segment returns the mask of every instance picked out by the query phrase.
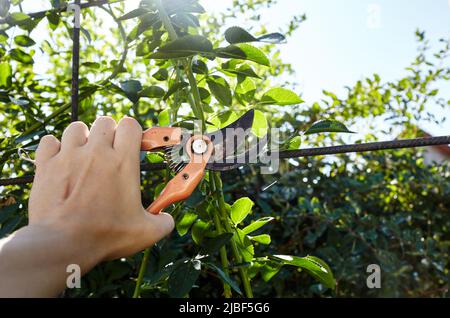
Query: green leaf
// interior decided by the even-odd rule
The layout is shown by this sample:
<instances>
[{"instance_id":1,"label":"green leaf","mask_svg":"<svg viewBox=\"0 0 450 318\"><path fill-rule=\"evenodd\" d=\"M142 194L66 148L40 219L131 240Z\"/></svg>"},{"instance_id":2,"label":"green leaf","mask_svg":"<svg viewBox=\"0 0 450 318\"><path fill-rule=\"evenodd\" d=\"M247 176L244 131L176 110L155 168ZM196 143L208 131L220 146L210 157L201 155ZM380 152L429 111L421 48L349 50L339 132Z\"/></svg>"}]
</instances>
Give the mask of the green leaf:
<instances>
[{"instance_id":1,"label":"green leaf","mask_svg":"<svg viewBox=\"0 0 450 318\"><path fill-rule=\"evenodd\" d=\"M223 246L228 242L229 242L233 235L232 233L224 233L222 234L217 236L213 238L208 238L206 236L203 240L202 245L202 250L207 254L213 254L219 251L219 249Z\"/></svg>"},{"instance_id":2,"label":"green leaf","mask_svg":"<svg viewBox=\"0 0 450 318\"><path fill-rule=\"evenodd\" d=\"M273 88L268 91L262 96L261 101L262 104L273 105L279 105L281 106L298 104L303 103L299 96L294 92L290 90L284 88L278 87L280 88Z\"/></svg>"},{"instance_id":3,"label":"green leaf","mask_svg":"<svg viewBox=\"0 0 450 318\"><path fill-rule=\"evenodd\" d=\"M201 262L198 260L184 260L175 264L173 270L169 277L168 282L168 292L171 297L180 298L186 296L198 278L200 273L201 267Z\"/></svg>"},{"instance_id":4,"label":"green leaf","mask_svg":"<svg viewBox=\"0 0 450 318\"><path fill-rule=\"evenodd\" d=\"M126 20L135 18L143 15L149 13L149 10L145 8L141 7L136 9L135 9L125 14L118 18L118 20Z\"/></svg>"},{"instance_id":5,"label":"green leaf","mask_svg":"<svg viewBox=\"0 0 450 318\"><path fill-rule=\"evenodd\" d=\"M166 182L165 184L164 182L159 184L155 187L154 192L154 199L156 199L161 193L164 188L165 188L166 184Z\"/></svg>"},{"instance_id":6,"label":"green leaf","mask_svg":"<svg viewBox=\"0 0 450 318\"><path fill-rule=\"evenodd\" d=\"M35 45L36 43L34 40L29 37L25 35L19 35L14 38L14 41L17 45L25 47L29 47Z\"/></svg>"},{"instance_id":7,"label":"green leaf","mask_svg":"<svg viewBox=\"0 0 450 318\"><path fill-rule=\"evenodd\" d=\"M134 103L136 103L139 99L139 97L138 92L142 90L142 86L139 80L128 80L120 83L120 86L123 91L128 98Z\"/></svg>"},{"instance_id":8,"label":"green leaf","mask_svg":"<svg viewBox=\"0 0 450 318\"><path fill-rule=\"evenodd\" d=\"M253 69L250 65L244 64L238 67L237 66L238 60L233 60L225 62L221 66L221 71L228 74L228 73L244 77L249 77L260 78Z\"/></svg>"},{"instance_id":9,"label":"green leaf","mask_svg":"<svg viewBox=\"0 0 450 318\"><path fill-rule=\"evenodd\" d=\"M60 8L61 4L61 1L66 1L64 0L50 0L52 5L52 8ZM13 0L16 1L23 1L21 0Z\"/></svg>"},{"instance_id":10,"label":"green leaf","mask_svg":"<svg viewBox=\"0 0 450 318\"><path fill-rule=\"evenodd\" d=\"M152 52L160 45L161 41L159 40L155 40L151 41L147 38L146 38L138 44L136 48L136 56L145 56Z\"/></svg>"},{"instance_id":11,"label":"green leaf","mask_svg":"<svg viewBox=\"0 0 450 318\"><path fill-rule=\"evenodd\" d=\"M92 38L89 31L86 29L82 27L81 26L80 30L83 35L88 41L90 43L92 42Z\"/></svg>"},{"instance_id":12,"label":"green leaf","mask_svg":"<svg viewBox=\"0 0 450 318\"><path fill-rule=\"evenodd\" d=\"M247 103L249 103L253 100L256 90L256 86L254 82L251 78L246 78L242 81L238 82L237 86L236 84L235 95L236 97L239 102L244 105Z\"/></svg>"},{"instance_id":13,"label":"green leaf","mask_svg":"<svg viewBox=\"0 0 450 318\"><path fill-rule=\"evenodd\" d=\"M285 42L286 38L280 33L272 33L264 35L259 37L255 37L248 32L242 28L237 26L234 26L227 29L225 33L225 39L231 44L250 42L266 42L275 44L277 43L281 43Z\"/></svg>"},{"instance_id":14,"label":"green leaf","mask_svg":"<svg viewBox=\"0 0 450 318\"><path fill-rule=\"evenodd\" d=\"M245 234L249 234L257 230L266 224L270 222L275 219L272 217L263 217L265 218L261 218L253 222L249 225L242 229L242 230Z\"/></svg>"},{"instance_id":15,"label":"green leaf","mask_svg":"<svg viewBox=\"0 0 450 318\"><path fill-rule=\"evenodd\" d=\"M301 145L301 136L296 136L292 138L287 142L287 150L294 150L299 149L299 148Z\"/></svg>"},{"instance_id":16,"label":"green leaf","mask_svg":"<svg viewBox=\"0 0 450 318\"><path fill-rule=\"evenodd\" d=\"M142 89L138 94L139 97L158 98L162 98L164 95L165 97L165 90L158 86L150 86Z\"/></svg>"},{"instance_id":17,"label":"green leaf","mask_svg":"<svg viewBox=\"0 0 450 318\"><path fill-rule=\"evenodd\" d=\"M15 217L0 228L0 239L1 239L7 235L12 233L13 231L17 229L22 222L25 216L19 215Z\"/></svg>"},{"instance_id":18,"label":"green leaf","mask_svg":"<svg viewBox=\"0 0 450 318\"><path fill-rule=\"evenodd\" d=\"M203 103L209 104L211 100L211 96L210 92L206 89L202 87L198 87L199 91L200 97Z\"/></svg>"},{"instance_id":19,"label":"green leaf","mask_svg":"<svg viewBox=\"0 0 450 318\"><path fill-rule=\"evenodd\" d=\"M46 15L50 27L54 32L58 26L60 22L60 17L58 13L54 11L48 11Z\"/></svg>"},{"instance_id":20,"label":"green leaf","mask_svg":"<svg viewBox=\"0 0 450 318\"><path fill-rule=\"evenodd\" d=\"M173 24L179 27L184 28L186 29L190 27L194 27L195 28L200 27L200 23L198 18L194 15L182 12L180 12L173 16L171 20Z\"/></svg>"},{"instance_id":21,"label":"green leaf","mask_svg":"<svg viewBox=\"0 0 450 318\"><path fill-rule=\"evenodd\" d=\"M249 238L242 230L238 229L236 229L237 236L236 241L236 243L244 262L250 262L253 260L254 252L254 247Z\"/></svg>"},{"instance_id":22,"label":"green leaf","mask_svg":"<svg viewBox=\"0 0 450 318\"><path fill-rule=\"evenodd\" d=\"M19 210L20 203L16 203L14 204L8 205L1 208L0 211L0 224L2 224L11 216Z\"/></svg>"},{"instance_id":23,"label":"green leaf","mask_svg":"<svg viewBox=\"0 0 450 318\"><path fill-rule=\"evenodd\" d=\"M231 44L250 42L252 42L257 41L257 39L249 33L242 28L235 26L232 27L228 28L225 32L225 39Z\"/></svg>"},{"instance_id":24,"label":"green leaf","mask_svg":"<svg viewBox=\"0 0 450 318\"><path fill-rule=\"evenodd\" d=\"M219 76L211 76L207 78L207 83L209 88L211 92L218 101L220 103L225 106L231 106L232 102L232 96L230 87L227 81L223 78Z\"/></svg>"},{"instance_id":25,"label":"green leaf","mask_svg":"<svg viewBox=\"0 0 450 318\"><path fill-rule=\"evenodd\" d=\"M167 100L170 96L174 94L178 91L184 88L189 86L189 84L185 82L177 82L170 86L170 87L166 94L164 95L163 100Z\"/></svg>"},{"instance_id":26,"label":"green leaf","mask_svg":"<svg viewBox=\"0 0 450 318\"><path fill-rule=\"evenodd\" d=\"M194 73L207 75L208 73L208 68L205 62L202 61L197 59L192 62L192 70Z\"/></svg>"},{"instance_id":27,"label":"green leaf","mask_svg":"<svg viewBox=\"0 0 450 318\"><path fill-rule=\"evenodd\" d=\"M211 132L222 128L227 126L238 119L239 117L234 111L228 110L223 112L222 112L213 116L208 119L208 122L211 123L211 126L208 126L208 131Z\"/></svg>"},{"instance_id":28,"label":"green leaf","mask_svg":"<svg viewBox=\"0 0 450 318\"><path fill-rule=\"evenodd\" d=\"M265 282L271 281L269 280L278 273L282 267L283 266L278 263L274 262L266 262L262 268L261 269L261 276Z\"/></svg>"},{"instance_id":29,"label":"green leaf","mask_svg":"<svg viewBox=\"0 0 450 318\"><path fill-rule=\"evenodd\" d=\"M251 45L247 44L238 44L234 45L231 45L227 47L223 48L219 48L215 50L215 54L219 57L253 61L254 62L266 66L270 66L270 62L266 55L262 51L255 47Z\"/></svg>"},{"instance_id":30,"label":"green leaf","mask_svg":"<svg viewBox=\"0 0 450 318\"><path fill-rule=\"evenodd\" d=\"M164 162L164 159L160 154L156 153L149 153L145 152L147 160L151 163L160 163Z\"/></svg>"},{"instance_id":31,"label":"green leaf","mask_svg":"<svg viewBox=\"0 0 450 318\"><path fill-rule=\"evenodd\" d=\"M231 218L235 225L240 224L246 217L251 211L252 208L254 204L252 200L251 200L247 197L243 197L234 202L234 203L231 208Z\"/></svg>"},{"instance_id":32,"label":"green leaf","mask_svg":"<svg viewBox=\"0 0 450 318\"><path fill-rule=\"evenodd\" d=\"M178 233L180 236L184 236L188 231L197 218L197 214L193 212L188 211L183 214L183 215L180 220L176 223L176 229Z\"/></svg>"},{"instance_id":33,"label":"green leaf","mask_svg":"<svg viewBox=\"0 0 450 318\"><path fill-rule=\"evenodd\" d=\"M166 68L162 68L160 69L152 75L152 77L159 81L163 81L167 80L168 76L169 76L168 71Z\"/></svg>"},{"instance_id":34,"label":"green leaf","mask_svg":"<svg viewBox=\"0 0 450 318\"><path fill-rule=\"evenodd\" d=\"M191 234L194 241L197 245L200 245L206 233L210 226L210 223L203 221L199 219L194 223L192 228L191 230Z\"/></svg>"},{"instance_id":35,"label":"green leaf","mask_svg":"<svg viewBox=\"0 0 450 318\"><path fill-rule=\"evenodd\" d=\"M254 110L254 118L252 126L252 133L256 136L260 138L263 138L267 133L269 126L268 128L268 123L264 113L258 110Z\"/></svg>"},{"instance_id":36,"label":"green leaf","mask_svg":"<svg viewBox=\"0 0 450 318\"><path fill-rule=\"evenodd\" d=\"M439 93L439 89L435 89L431 91L430 91L428 95L431 96L435 96Z\"/></svg>"},{"instance_id":37,"label":"green leaf","mask_svg":"<svg viewBox=\"0 0 450 318\"><path fill-rule=\"evenodd\" d=\"M15 60L21 63L26 64L33 64L34 62L32 56L27 53L26 53L20 49L12 49L10 52L10 57Z\"/></svg>"},{"instance_id":38,"label":"green leaf","mask_svg":"<svg viewBox=\"0 0 450 318\"><path fill-rule=\"evenodd\" d=\"M321 133L326 132L334 132L351 133L355 133L351 131L345 126L345 125L337 121L327 120L321 120L316 122L304 133L305 135Z\"/></svg>"},{"instance_id":39,"label":"green leaf","mask_svg":"<svg viewBox=\"0 0 450 318\"><path fill-rule=\"evenodd\" d=\"M211 263L205 263L203 264L215 271L224 282L228 284L231 288L239 294L242 295L242 293L238 285L235 281L231 279L229 275L228 275L218 267L215 265Z\"/></svg>"},{"instance_id":40,"label":"green leaf","mask_svg":"<svg viewBox=\"0 0 450 318\"><path fill-rule=\"evenodd\" d=\"M264 42L273 44L286 43L286 38L283 34L279 33L275 32L277 33L271 33L260 36L257 38L259 42Z\"/></svg>"},{"instance_id":41,"label":"green leaf","mask_svg":"<svg viewBox=\"0 0 450 318\"><path fill-rule=\"evenodd\" d=\"M162 127L165 126L169 126L170 124L170 116L169 111L170 110L166 109L162 111L158 114L158 125Z\"/></svg>"},{"instance_id":42,"label":"green leaf","mask_svg":"<svg viewBox=\"0 0 450 318\"><path fill-rule=\"evenodd\" d=\"M26 141L30 141L34 139L37 136L41 137L42 136L46 133L45 132L44 130L38 130L25 135L20 136L14 140L15 145L16 144L20 144L25 142Z\"/></svg>"},{"instance_id":43,"label":"green leaf","mask_svg":"<svg viewBox=\"0 0 450 318\"><path fill-rule=\"evenodd\" d=\"M7 33L4 30L0 30L0 43L6 43L9 37Z\"/></svg>"},{"instance_id":44,"label":"green leaf","mask_svg":"<svg viewBox=\"0 0 450 318\"><path fill-rule=\"evenodd\" d=\"M96 69L100 69L101 65L99 63L95 62L85 62L80 65L83 66L87 68Z\"/></svg>"},{"instance_id":45,"label":"green leaf","mask_svg":"<svg viewBox=\"0 0 450 318\"><path fill-rule=\"evenodd\" d=\"M198 35L186 35L188 36L181 37L173 41L172 41L161 47L159 49L156 53L152 54L149 58L154 59L167 59L187 57L203 53L211 53L213 49L212 44L208 39L202 36Z\"/></svg>"},{"instance_id":46,"label":"green leaf","mask_svg":"<svg viewBox=\"0 0 450 318\"><path fill-rule=\"evenodd\" d=\"M287 255L275 255L271 257L285 265L290 265L298 267L304 269L308 272L315 278L322 283L325 287L330 288L334 288L336 284L334 277L328 265L324 262L318 258L313 256L300 257Z\"/></svg>"},{"instance_id":47,"label":"green leaf","mask_svg":"<svg viewBox=\"0 0 450 318\"><path fill-rule=\"evenodd\" d=\"M261 244L263 244L267 245L271 243L271 239L270 235L266 234L260 234L262 235L253 236L249 236L250 240L257 242Z\"/></svg>"},{"instance_id":48,"label":"green leaf","mask_svg":"<svg viewBox=\"0 0 450 318\"><path fill-rule=\"evenodd\" d=\"M20 12L13 12L15 13L11 13L8 17L9 22L10 20L10 24L16 25L20 25L25 24L29 19L30 21L30 16L24 13Z\"/></svg>"},{"instance_id":49,"label":"green leaf","mask_svg":"<svg viewBox=\"0 0 450 318\"><path fill-rule=\"evenodd\" d=\"M0 87L8 88L11 86L12 76L12 69L11 65L7 62L1 62L0 65Z\"/></svg>"},{"instance_id":50,"label":"green leaf","mask_svg":"<svg viewBox=\"0 0 450 318\"><path fill-rule=\"evenodd\" d=\"M412 89L409 89L406 94L406 96L409 100L413 100L413 94Z\"/></svg>"}]
</instances>

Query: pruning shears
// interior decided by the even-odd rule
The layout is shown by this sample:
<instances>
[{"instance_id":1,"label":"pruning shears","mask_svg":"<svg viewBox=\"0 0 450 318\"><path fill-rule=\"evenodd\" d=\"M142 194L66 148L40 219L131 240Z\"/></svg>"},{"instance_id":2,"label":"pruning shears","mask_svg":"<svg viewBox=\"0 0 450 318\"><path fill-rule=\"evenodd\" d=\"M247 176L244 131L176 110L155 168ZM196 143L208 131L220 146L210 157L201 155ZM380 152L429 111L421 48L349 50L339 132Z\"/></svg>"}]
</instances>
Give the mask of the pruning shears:
<instances>
[{"instance_id":1,"label":"pruning shears","mask_svg":"<svg viewBox=\"0 0 450 318\"><path fill-rule=\"evenodd\" d=\"M189 197L203 178L205 170L224 171L235 169L243 165L234 159L245 157L253 149L248 149L239 155L239 151L250 138L256 138L251 132L254 116L254 110L250 110L231 124L214 132L202 134L193 134L179 127L153 127L144 131L141 146L141 151L147 151L151 152L162 151L169 167L176 174L167 184L158 197L146 210L156 215L171 204L185 199ZM262 143L257 144L260 148Z\"/></svg>"}]
</instances>

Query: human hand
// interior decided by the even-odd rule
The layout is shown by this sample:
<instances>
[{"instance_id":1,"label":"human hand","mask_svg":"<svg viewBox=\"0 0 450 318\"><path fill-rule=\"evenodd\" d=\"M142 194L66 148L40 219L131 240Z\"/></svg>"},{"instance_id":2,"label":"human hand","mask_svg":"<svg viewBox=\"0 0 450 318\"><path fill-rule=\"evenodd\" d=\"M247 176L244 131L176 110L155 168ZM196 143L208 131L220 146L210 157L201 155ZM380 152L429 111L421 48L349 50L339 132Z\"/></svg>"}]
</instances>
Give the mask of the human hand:
<instances>
[{"instance_id":1,"label":"human hand","mask_svg":"<svg viewBox=\"0 0 450 318\"><path fill-rule=\"evenodd\" d=\"M130 255L152 245L172 231L174 224L172 217L164 213L157 215L150 214L142 207L140 191L140 175L139 158L142 135L142 127L132 118L124 118L117 124L111 117L100 117L94 123L90 131L84 123L76 122L69 125L64 132L60 143L55 137L50 135L42 138L36 153L36 172L29 202L29 226L37 226L66 233L78 246L82 246L83 256L88 268L101 261Z\"/></svg>"}]
</instances>

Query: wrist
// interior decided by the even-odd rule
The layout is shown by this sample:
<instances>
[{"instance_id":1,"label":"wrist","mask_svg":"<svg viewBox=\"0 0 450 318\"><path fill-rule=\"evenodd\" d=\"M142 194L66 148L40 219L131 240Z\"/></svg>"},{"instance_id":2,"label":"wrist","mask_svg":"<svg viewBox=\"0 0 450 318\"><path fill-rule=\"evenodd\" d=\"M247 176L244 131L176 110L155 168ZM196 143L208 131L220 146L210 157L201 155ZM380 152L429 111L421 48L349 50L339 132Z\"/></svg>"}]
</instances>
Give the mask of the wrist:
<instances>
[{"instance_id":1,"label":"wrist","mask_svg":"<svg viewBox=\"0 0 450 318\"><path fill-rule=\"evenodd\" d=\"M37 238L44 242L53 242L52 245L53 250L51 252L55 257L55 261L66 270L67 266L74 264L78 265L80 268L83 275L103 260L103 256L94 239L82 231L69 226L59 226L52 224L40 224L31 224L22 229L34 240ZM41 252L46 254L49 251L45 251L43 247Z\"/></svg>"}]
</instances>

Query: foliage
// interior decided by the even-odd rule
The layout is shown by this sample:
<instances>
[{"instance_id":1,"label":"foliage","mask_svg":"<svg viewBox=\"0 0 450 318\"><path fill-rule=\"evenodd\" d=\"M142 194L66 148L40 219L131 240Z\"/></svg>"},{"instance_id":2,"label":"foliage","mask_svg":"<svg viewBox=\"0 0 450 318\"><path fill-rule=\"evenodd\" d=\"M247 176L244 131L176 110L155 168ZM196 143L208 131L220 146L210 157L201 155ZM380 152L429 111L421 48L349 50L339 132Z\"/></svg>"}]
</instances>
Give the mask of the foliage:
<instances>
[{"instance_id":1,"label":"foliage","mask_svg":"<svg viewBox=\"0 0 450 318\"><path fill-rule=\"evenodd\" d=\"M252 166L224 175L209 172L196 192L185 202L170 210L176 221L176 232L151 249L128 258L100 264L83 279L83 289L65 291L68 297L138 296L143 297L190 297L269 296L443 296L448 282L448 191L449 165L429 167L412 150L389 153L337 158L283 161L277 174L262 176ZM293 17L282 34L269 32L258 24L258 10L273 1L235 1L234 9L219 16L209 16L195 0L143 0L137 10L126 12L122 3L83 10L83 34L80 76L80 119L90 124L98 114L107 114L117 118L127 115L137 118L143 126L166 125L192 126L192 119L198 119L210 129L223 127L251 108L257 109L254 131L266 131L269 125L283 128L282 147L295 150L302 144L317 145L343 142L338 135L323 132L351 132L348 128L366 122L376 132L376 122L383 121L390 125L390 133L405 129L410 138L418 133L414 123L420 121L443 121L426 112L426 105L432 101L446 108L448 104L435 88L436 82L449 80L450 72L445 63L450 43L442 40L442 48L430 57L428 43L423 33L418 31L419 54L402 79L384 84L378 74L358 82L342 97L325 91L323 101L306 106L294 88L292 68L280 60L274 43L283 43L306 17ZM69 120L71 71L69 63L71 53L67 45L72 32L71 16L57 10L33 17L20 12L17 1L1 0L0 44L1 170L3 177L33 173L33 166L18 159L17 148L34 149L40 136L49 133L60 135ZM10 186L1 190L0 238L26 224L28 187ZM141 173L144 205L154 199L170 177L166 171ZM381 264L386 276L382 290L368 290L365 286L365 267L372 263ZM254 21L256 32L226 24L228 19L244 13L249 21ZM47 74L36 74L35 69L41 49L48 60ZM31 35L37 26L52 30L41 42ZM116 23L106 32L98 32L107 21ZM143 161L152 162L160 160L157 155L148 155ZM375 136L368 134L362 140L373 140ZM275 76L282 77L286 82L276 81Z\"/></svg>"}]
</instances>

